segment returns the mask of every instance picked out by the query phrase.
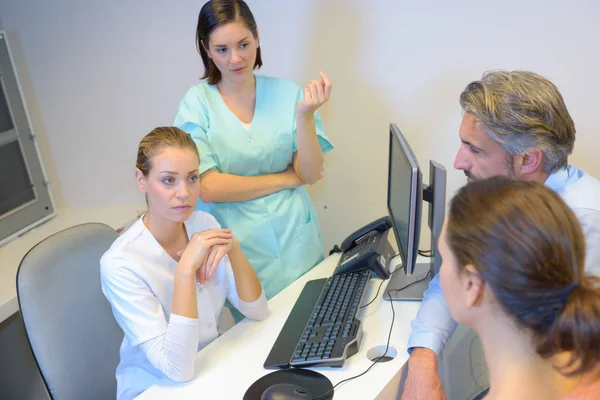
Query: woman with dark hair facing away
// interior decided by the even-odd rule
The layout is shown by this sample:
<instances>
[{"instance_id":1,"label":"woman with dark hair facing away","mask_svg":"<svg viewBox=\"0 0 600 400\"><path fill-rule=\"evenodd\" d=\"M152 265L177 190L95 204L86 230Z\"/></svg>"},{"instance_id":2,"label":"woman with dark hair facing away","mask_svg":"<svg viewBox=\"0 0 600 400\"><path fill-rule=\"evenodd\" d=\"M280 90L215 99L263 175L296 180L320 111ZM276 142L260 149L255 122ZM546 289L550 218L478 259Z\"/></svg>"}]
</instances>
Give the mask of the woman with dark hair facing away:
<instances>
[{"instance_id":1,"label":"woman with dark hair facing away","mask_svg":"<svg viewBox=\"0 0 600 400\"><path fill-rule=\"evenodd\" d=\"M175 127L158 127L144 137L139 144L135 173L138 187L146 196L148 211L119 237L101 259L101 280L103 292L110 303L116 320L125 334L120 350L120 361L116 371L118 400L132 399L156 383L191 380L194 376L195 358L197 352L218 337L218 327L226 298L248 318L260 320L268 315L267 302L259 280L229 228L224 230L210 214L194 210L200 188L198 177L199 160L197 148L190 135Z\"/></svg>"},{"instance_id":2,"label":"woman with dark hair facing away","mask_svg":"<svg viewBox=\"0 0 600 400\"><path fill-rule=\"evenodd\" d=\"M315 208L304 186L315 183L323 177L324 155L333 148L323 130L323 125L317 109L330 99L331 82L323 72L319 81L313 80L303 89L291 81L254 74L262 64L258 30L253 14L243 0L211 0L204 4L199 14L196 35L197 48L204 64L203 81L190 88L179 105L174 124L192 135L199 149L201 160L200 169L201 205L210 211L222 226L231 228L262 282L267 298L272 297L324 259L323 245Z\"/></svg>"},{"instance_id":3,"label":"woman with dark hair facing away","mask_svg":"<svg viewBox=\"0 0 600 400\"><path fill-rule=\"evenodd\" d=\"M471 182L461 189L451 201L449 213L440 238L439 247L443 261L440 273L441 284L453 318L458 322L472 328L481 338L490 375L490 391L485 399L600 399L600 385L598 381L600 354L600 295L598 278L584 273L585 245L583 233L577 218L557 193L541 184L499 177Z\"/></svg>"}]
</instances>

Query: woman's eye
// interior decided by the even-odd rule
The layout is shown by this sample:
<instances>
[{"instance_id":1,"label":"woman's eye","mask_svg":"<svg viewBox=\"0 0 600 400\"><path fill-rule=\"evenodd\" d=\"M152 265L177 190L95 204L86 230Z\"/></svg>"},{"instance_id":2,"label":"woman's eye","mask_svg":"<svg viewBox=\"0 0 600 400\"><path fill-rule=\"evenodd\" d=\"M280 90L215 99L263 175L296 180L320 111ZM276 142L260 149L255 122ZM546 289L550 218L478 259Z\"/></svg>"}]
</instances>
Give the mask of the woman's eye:
<instances>
[{"instance_id":1,"label":"woman's eye","mask_svg":"<svg viewBox=\"0 0 600 400\"><path fill-rule=\"evenodd\" d=\"M196 175L192 175L194 176L190 176L189 181L190 179L190 182L194 183L198 181L199 177Z\"/></svg>"},{"instance_id":2,"label":"woman's eye","mask_svg":"<svg viewBox=\"0 0 600 400\"><path fill-rule=\"evenodd\" d=\"M244 48L248 46L250 44L248 43L243 43L239 46L242 48Z\"/></svg>"},{"instance_id":3,"label":"woman's eye","mask_svg":"<svg viewBox=\"0 0 600 400\"><path fill-rule=\"evenodd\" d=\"M217 51L219 53L223 53L228 49L224 48L217 48L216 52Z\"/></svg>"},{"instance_id":4,"label":"woman's eye","mask_svg":"<svg viewBox=\"0 0 600 400\"><path fill-rule=\"evenodd\" d=\"M174 181L174 179L170 177L166 178L165 178L161 181L165 184L169 185L173 183Z\"/></svg>"}]
</instances>

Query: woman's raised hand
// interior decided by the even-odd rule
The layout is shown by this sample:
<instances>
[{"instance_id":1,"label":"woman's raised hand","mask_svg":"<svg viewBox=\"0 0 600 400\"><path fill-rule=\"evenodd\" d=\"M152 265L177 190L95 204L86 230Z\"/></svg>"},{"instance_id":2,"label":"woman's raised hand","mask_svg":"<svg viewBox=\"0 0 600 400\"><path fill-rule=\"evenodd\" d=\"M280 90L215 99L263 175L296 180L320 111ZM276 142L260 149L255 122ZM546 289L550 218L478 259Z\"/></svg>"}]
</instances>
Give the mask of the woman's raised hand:
<instances>
[{"instance_id":1,"label":"woman's raised hand","mask_svg":"<svg viewBox=\"0 0 600 400\"><path fill-rule=\"evenodd\" d=\"M304 89L304 99L297 104L297 111L298 115L304 118L312 117L317 109L329 100L330 94L332 89L332 85L330 80L324 72L320 72L321 80L311 80Z\"/></svg>"}]
</instances>

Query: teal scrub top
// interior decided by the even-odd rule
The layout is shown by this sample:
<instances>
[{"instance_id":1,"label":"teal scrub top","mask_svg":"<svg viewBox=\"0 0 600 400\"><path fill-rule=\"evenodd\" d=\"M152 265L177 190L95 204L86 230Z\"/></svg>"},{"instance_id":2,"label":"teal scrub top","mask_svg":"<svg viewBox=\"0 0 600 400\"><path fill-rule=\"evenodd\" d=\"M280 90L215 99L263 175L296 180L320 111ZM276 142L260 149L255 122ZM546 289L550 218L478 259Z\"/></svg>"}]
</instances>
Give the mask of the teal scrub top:
<instances>
[{"instance_id":1,"label":"teal scrub top","mask_svg":"<svg viewBox=\"0 0 600 400\"><path fill-rule=\"evenodd\" d=\"M293 153L297 150L296 107L303 97L303 90L291 81L256 75L256 99L254 116L248 130L226 105L216 86L203 82L194 86L186 93L179 106L174 124L191 135L197 145L200 155L200 174L215 167L219 172L242 176L255 176L283 172L292 162ZM304 186L293 189L286 189L252 200L240 202L217 202L206 205L201 203L200 208L209 211L223 227L231 228L246 255L261 281L267 298L271 298L317 264L324 259L322 239L315 208ZM322 121L317 111L315 115L317 136L323 153L329 152L333 147L323 130Z\"/></svg>"}]
</instances>

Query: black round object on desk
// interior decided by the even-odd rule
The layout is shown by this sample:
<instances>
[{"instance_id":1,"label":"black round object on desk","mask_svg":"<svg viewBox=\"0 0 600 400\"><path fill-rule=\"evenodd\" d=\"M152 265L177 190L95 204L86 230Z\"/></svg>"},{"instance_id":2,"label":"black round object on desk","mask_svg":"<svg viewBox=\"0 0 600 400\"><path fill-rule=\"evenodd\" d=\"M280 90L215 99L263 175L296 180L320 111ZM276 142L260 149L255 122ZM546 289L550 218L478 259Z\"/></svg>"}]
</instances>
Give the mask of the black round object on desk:
<instances>
[{"instance_id":1,"label":"black round object on desk","mask_svg":"<svg viewBox=\"0 0 600 400\"><path fill-rule=\"evenodd\" d=\"M310 400L319 398L329 392L328 397L323 397L322 400L329 400L333 398L333 386L330 380L322 374L311 370L301 369L286 369L276 371L262 377L252 384L245 393L243 400Z\"/></svg>"}]
</instances>

